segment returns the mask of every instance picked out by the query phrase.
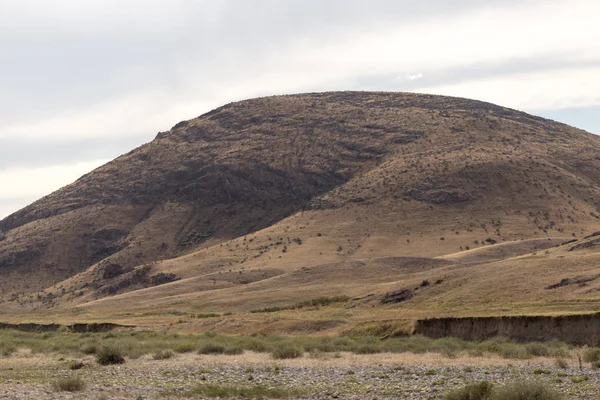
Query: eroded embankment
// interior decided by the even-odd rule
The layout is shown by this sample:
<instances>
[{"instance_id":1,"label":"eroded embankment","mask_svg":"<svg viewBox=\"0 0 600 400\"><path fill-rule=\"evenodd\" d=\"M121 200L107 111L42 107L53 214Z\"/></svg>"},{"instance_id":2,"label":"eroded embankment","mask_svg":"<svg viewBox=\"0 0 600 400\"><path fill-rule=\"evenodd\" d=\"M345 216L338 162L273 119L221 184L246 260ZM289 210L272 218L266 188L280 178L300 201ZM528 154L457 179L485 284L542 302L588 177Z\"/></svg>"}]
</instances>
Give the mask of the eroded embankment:
<instances>
[{"instance_id":1,"label":"eroded embankment","mask_svg":"<svg viewBox=\"0 0 600 400\"><path fill-rule=\"evenodd\" d=\"M98 332L108 332L118 328L133 328L133 326L129 326L110 323L76 323L71 325L49 324L26 323L16 324L0 323L0 329L10 329L28 332L55 332L64 327L72 332L81 333L89 332L93 333Z\"/></svg>"},{"instance_id":2,"label":"eroded embankment","mask_svg":"<svg viewBox=\"0 0 600 400\"><path fill-rule=\"evenodd\" d=\"M455 337L467 340L476 340L499 336L521 341L539 341L558 340L572 343L594 345L600 344L600 313L594 314L562 316L520 316L486 317L440 318L435 318L416 321L414 333L434 338L448 337Z\"/></svg>"}]
</instances>

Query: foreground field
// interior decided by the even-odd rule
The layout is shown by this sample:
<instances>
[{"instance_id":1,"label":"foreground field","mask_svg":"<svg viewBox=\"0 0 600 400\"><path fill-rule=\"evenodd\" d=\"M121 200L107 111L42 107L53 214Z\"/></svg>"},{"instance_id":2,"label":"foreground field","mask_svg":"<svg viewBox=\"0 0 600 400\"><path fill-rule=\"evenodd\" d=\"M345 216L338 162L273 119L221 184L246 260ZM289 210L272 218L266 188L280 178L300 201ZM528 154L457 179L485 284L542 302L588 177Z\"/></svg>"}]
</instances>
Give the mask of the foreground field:
<instances>
[{"instance_id":1,"label":"foreground field","mask_svg":"<svg viewBox=\"0 0 600 400\"><path fill-rule=\"evenodd\" d=\"M600 399L600 370L598 366L600 349L572 347L562 343L541 343L519 344L500 339L477 342L464 342L452 339L434 340L416 337L379 341L373 338L231 337L212 334L198 335L168 335L155 332L128 332L103 334L35 333L4 331L0 333L0 399L172 399L193 398L344 398L444 399L452 391L474 382L488 381L498 387L517 382L541 382L544 387L562 394L564 399Z\"/></svg>"}]
</instances>

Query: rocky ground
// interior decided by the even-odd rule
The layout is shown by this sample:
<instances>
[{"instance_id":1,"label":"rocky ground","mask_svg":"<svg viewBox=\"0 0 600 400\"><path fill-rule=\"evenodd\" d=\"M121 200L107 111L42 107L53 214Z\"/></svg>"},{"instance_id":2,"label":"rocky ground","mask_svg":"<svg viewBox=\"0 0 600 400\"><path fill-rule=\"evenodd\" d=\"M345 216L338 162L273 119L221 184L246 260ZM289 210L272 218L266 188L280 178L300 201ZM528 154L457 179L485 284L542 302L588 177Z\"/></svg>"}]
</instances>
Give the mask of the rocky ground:
<instances>
[{"instance_id":1,"label":"rocky ground","mask_svg":"<svg viewBox=\"0 0 600 400\"><path fill-rule=\"evenodd\" d=\"M180 354L165 360L155 360L151 355L128 360L122 365L99 366L91 356L80 359L84 367L72 371L69 366L71 359L58 355L37 355L21 351L9 357L0 358L0 399L178 399L192 397L203 398L207 395L192 393L193 388L210 386L224 388L281 388L290 391L271 395L316 399L440 399L451 390L471 382L486 380L499 384L527 380L540 380L562 392L566 399L600 399L600 370L593 370L584 365L581 370L576 359L567 360L568 365L559 367L554 359L542 358L524 361L505 360L497 357L478 357L462 356L449 358L434 354L392 354L358 355L350 354L308 355L294 360L273 360L270 355L247 352L243 355L227 356L209 356L192 353ZM75 392L59 391L52 385L64 377L78 377L85 382L85 389Z\"/></svg>"}]
</instances>

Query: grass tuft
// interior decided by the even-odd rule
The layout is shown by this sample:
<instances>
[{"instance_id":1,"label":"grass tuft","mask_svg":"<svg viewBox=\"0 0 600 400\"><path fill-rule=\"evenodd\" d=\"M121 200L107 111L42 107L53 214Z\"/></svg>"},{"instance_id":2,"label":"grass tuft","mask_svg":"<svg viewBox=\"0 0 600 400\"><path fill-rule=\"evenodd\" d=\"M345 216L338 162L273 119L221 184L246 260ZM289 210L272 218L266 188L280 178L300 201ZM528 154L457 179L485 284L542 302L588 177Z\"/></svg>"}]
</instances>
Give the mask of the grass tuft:
<instances>
[{"instance_id":1,"label":"grass tuft","mask_svg":"<svg viewBox=\"0 0 600 400\"><path fill-rule=\"evenodd\" d=\"M85 389L85 382L81 378L75 377L70 377L66 378L62 378L56 381L52 385L55 391L61 391L74 392L81 391Z\"/></svg>"},{"instance_id":2,"label":"grass tuft","mask_svg":"<svg viewBox=\"0 0 600 400\"><path fill-rule=\"evenodd\" d=\"M110 346L103 347L97 352L96 361L101 365L121 364L125 362L125 360L122 352L119 348Z\"/></svg>"},{"instance_id":3,"label":"grass tuft","mask_svg":"<svg viewBox=\"0 0 600 400\"><path fill-rule=\"evenodd\" d=\"M232 398L255 399L278 399L296 397L300 396L301 392L295 390L276 387L269 387L261 385L251 386L239 386L241 387L224 385L201 385L194 389L189 395L205 398Z\"/></svg>"},{"instance_id":4,"label":"grass tuft","mask_svg":"<svg viewBox=\"0 0 600 400\"><path fill-rule=\"evenodd\" d=\"M304 352L303 348L294 344L288 343L283 343L275 348L272 353L273 359L292 359L302 357Z\"/></svg>"},{"instance_id":5,"label":"grass tuft","mask_svg":"<svg viewBox=\"0 0 600 400\"><path fill-rule=\"evenodd\" d=\"M473 383L469 384L464 387L449 393L445 396L445 400L489 400L491 396L493 388L493 384L488 381L480 381L482 382Z\"/></svg>"},{"instance_id":6,"label":"grass tuft","mask_svg":"<svg viewBox=\"0 0 600 400\"><path fill-rule=\"evenodd\" d=\"M538 382L518 382L500 388L492 393L491 400L561 400L562 396L557 392L546 384Z\"/></svg>"},{"instance_id":7,"label":"grass tuft","mask_svg":"<svg viewBox=\"0 0 600 400\"><path fill-rule=\"evenodd\" d=\"M156 360L164 360L169 359L174 357L175 355L173 351L169 349L165 349L167 350L160 350L154 353L153 355L153 359Z\"/></svg>"}]
</instances>

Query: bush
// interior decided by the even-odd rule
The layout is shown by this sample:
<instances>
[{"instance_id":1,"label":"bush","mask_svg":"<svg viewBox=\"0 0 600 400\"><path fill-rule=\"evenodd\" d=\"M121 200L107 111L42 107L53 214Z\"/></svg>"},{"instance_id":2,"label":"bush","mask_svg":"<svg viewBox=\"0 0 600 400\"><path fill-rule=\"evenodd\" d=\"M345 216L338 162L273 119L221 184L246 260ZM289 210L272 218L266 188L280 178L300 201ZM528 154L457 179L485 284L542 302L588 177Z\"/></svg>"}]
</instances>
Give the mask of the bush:
<instances>
[{"instance_id":1,"label":"bush","mask_svg":"<svg viewBox=\"0 0 600 400\"><path fill-rule=\"evenodd\" d=\"M525 345L525 347L527 351L530 355L538 357L547 356L551 353L550 352L547 346L541 343L537 342L532 342L534 343L529 343Z\"/></svg>"},{"instance_id":2,"label":"bush","mask_svg":"<svg viewBox=\"0 0 600 400\"><path fill-rule=\"evenodd\" d=\"M84 367L84 364L80 361L75 360L71 360L68 365L69 369L74 370L78 370Z\"/></svg>"},{"instance_id":3,"label":"bush","mask_svg":"<svg viewBox=\"0 0 600 400\"><path fill-rule=\"evenodd\" d=\"M500 354L503 358L512 359L526 359L531 358L531 354L526 348L521 345L512 343L507 343L501 346Z\"/></svg>"},{"instance_id":4,"label":"bush","mask_svg":"<svg viewBox=\"0 0 600 400\"><path fill-rule=\"evenodd\" d=\"M0 343L0 357L8 357L13 353L16 351L16 346L15 346L11 343Z\"/></svg>"},{"instance_id":5,"label":"bush","mask_svg":"<svg viewBox=\"0 0 600 400\"><path fill-rule=\"evenodd\" d=\"M493 385L490 381L483 381L482 382L474 383L468 385L460 389L454 391L446 395L445 398L447 400L486 400L490 399L492 393Z\"/></svg>"},{"instance_id":6,"label":"bush","mask_svg":"<svg viewBox=\"0 0 600 400\"><path fill-rule=\"evenodd\" d=\"M559 400L563 398L558 392L548 387L548 385L537 382L519 382L501 388L494 392L490 400Z\"/></svg>"},{"instance_id":7,"label":"bush","mask_svg":"<svg viewBox=\"0 0 600 400\"><path fill-rule=\"evenodd\" d=\"M583 359L585 362L589 362L591 363L596 361L600 361L600 348L597 348L593 347L595 348L590 348L585 351L583 355Z\"/></svg>"},{"instance_id":8,"label":"bush","mask_svg":"<svg viewBox=\"0 0 600 400\"><path fill-rule=\"evenodd\" d=\"M226 349L224 345L212 343L207 343L197 352L200 354L224 354Z\"/></svg>"},{"instance_id":9,"label":"bush","mask_svg":"<svg viewBox=\"0 0 600 400\"><path fill-rule=\"evenodd\" d=\"M227 347L224 352L225 355L240 355L244 353L244 349L238 346L230 346L232 347Z\"/></svg>"},{"instance_id":10,"label":"bush","mask_svg":"<svg viewBox=\"0 0 600 400\"><path fill-rule=\"evenodd\" d=\"M104 347L97 352L96 361L102 365L121 364L125 362L122 351L115 347Z\"/></svg>"},{"instance_id":11,"label":"bush","mask_svg":"<svg viewBox=\"0 0 600 400\"><path fill-rule=\"evenodd\" d=\"M356 347L353 351L355 354L374 354L381 353L382 349L378 346L375 344L361 344Z\"/></svg>"},{"instance_id":12,"label":"bush","mask_svg":"<svg viewBox=\"0 0 600 400\"><path fill-rule=\"evenodd\" d=\"M561 358L557 358L555 361L556 366L559 368L563 369L567 369L569 365L568 366L568 362L565 359Z\"/></svg>"},{"instance_id":13,"label":"bush","mask_svg":"<svg viewBox=\"0 0 600 400\"><path fill-rule=\"evenodd\" d=\"M234 386L218 385L202 385L191 391L190 395L195 396L199 395L203 398L231 398L254 399L259 399L272 398L276 399L289 398L296 398L303 394L296 390L273 387L269 387L260 385L256 386L242 386L238 387Z\"/></svg>"},{"instance_id":14,"label":"bush","mask_svg":"<svg viewBox=\"0 0 600 400\"><path fill-rule=\"evenodd\" d=\"M172 350L166 349L168 350L162 350L158 351L153 354L153 359L156 360L162 360L169 359L173 357L174 357L174 353Z\"/></svg>"},{"instance_id":15,"label":"bush","mask_svg":"<svg viewBox=\"0 0 600 400\"><path fill-rule=\"evenodd\" d=\"M292 344L281 344L274 349L272 353L273 358L278 359L290 359L302 357L304 352L302 348L296 345Z\"/></svg>"},{"instance_id":16,"label":"bush","mask_svg":"<svg viewBox=\"0 0 600 400\"><path fill-rule=\"evenodd\" d=\"M67 378L63 378L53 383L53 388L57 391L65 391L72 392L81 391L85 389L85 382L81 378L75 377L71 377Z\"/></svg>"},{"instance_id":17,"label":"bush","mask_svg":"<svg viewBox=\"0 0 600 400\"><path fill-rule=\"evenodd\" d=\"M192 352L196 350L196 345L192 342L183 342L185 343L181 343L177 344L174 348L174 351L178 353L185 353Z\"/></svg>"},{"instance_id":18,"label":"bush","mask_svg":"<svg viewBox=\"0 0 600 400\"><path fill-rule=\"evenodd\" d=\"M96 344L94 343L86 343L81 346L80 351L84 354L94 354L97 352L98 348Z\"/></svg>"}]
</instances>

